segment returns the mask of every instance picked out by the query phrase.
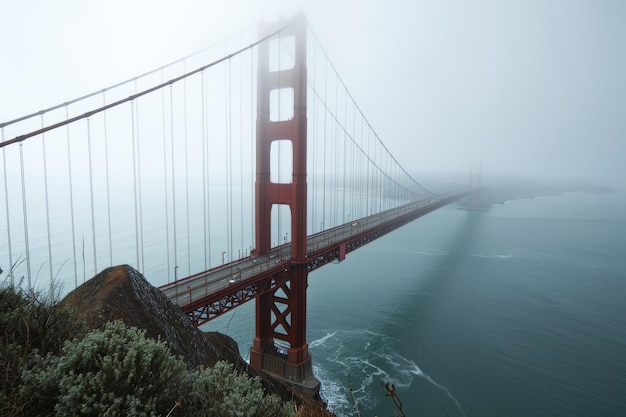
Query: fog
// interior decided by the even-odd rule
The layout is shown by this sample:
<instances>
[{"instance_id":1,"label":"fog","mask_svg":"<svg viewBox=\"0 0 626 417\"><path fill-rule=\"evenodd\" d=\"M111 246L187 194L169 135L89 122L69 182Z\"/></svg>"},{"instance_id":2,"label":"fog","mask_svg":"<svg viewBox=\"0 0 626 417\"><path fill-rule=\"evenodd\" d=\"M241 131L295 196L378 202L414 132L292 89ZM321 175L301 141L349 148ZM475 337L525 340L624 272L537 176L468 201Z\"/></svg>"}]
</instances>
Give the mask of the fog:
<instances>
[{"instance_id":1,"label":"fog","mask_svg":"<svg viewBox=\"0 0 626 417\"><path fill-rule=\"evenodd\" d=\"M272 20L304 10L314 31L353 96L377 134L402 165L419 179L421 175L467 173L479 163L486 175L519 174L534 178L577 179L621 188L626 185L626 119L624 115L626 91L626 3L619 1L469 1L270 1L99 1L64 0L37 3L2 1L0 8L0 92L0 123L108 86L182 57L254 26L261 19Z\"/></svg>"}]
</instances>

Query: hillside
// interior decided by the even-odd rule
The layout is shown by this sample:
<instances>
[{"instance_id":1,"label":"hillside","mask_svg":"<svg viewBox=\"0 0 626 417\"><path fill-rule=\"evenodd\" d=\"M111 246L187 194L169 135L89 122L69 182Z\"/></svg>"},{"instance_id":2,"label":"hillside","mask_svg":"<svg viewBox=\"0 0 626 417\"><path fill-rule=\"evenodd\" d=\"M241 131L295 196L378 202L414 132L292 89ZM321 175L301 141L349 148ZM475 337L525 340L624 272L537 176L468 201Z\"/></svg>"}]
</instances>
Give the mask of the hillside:
<instances>
[{"instance_id":1,"label":"hillside","mask_svg":"<svg viewBox=\"0 0 626 417\"><path fill-rule=\"evenodd\" d=\"M70 293L61 302L74 307L85 317L90 329L102 328L107 322L119 319L129 326L145 329L148 337L167 342L173 354L182 358L190 368L201 366L212 366L219 361L226 361L234 364L235 368L243 371L251 376L260 376L267 391L278 395L287 400L295 400L300 403L304 403L323 408L325 404L319 399L312 399L292 388L286 386L270 376L249 366L240 356L236 342L228 336L215 332L203 332L194 326L185 314L156 288L151 285L138 271L127 265L122 265L106 269Z\"/></svg>"}]
</instances>

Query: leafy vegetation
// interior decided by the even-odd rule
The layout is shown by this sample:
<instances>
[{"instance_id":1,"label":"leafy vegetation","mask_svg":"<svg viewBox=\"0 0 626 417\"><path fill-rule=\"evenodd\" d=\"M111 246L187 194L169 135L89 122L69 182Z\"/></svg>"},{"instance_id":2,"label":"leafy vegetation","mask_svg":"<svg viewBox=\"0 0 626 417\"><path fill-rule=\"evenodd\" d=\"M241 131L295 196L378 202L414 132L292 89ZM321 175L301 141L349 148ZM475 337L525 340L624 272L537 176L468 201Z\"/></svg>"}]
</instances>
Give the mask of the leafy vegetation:
<instances>
[{"instance_id":1,"label":"leafy vegetation","mask_svg":"<svg viewBox=\"0 0 626 417\"><path fill-rule=\"evenodd\" d=\"M35 367L37 359L47 355L57 355L61 353L65 341L84 335L87 330L86 324L70 309L57 305L54 293L46 293L33 290L25 290L20 286L4 283L0 288L0 370L1 374L0 397L0 416L25 415L33 407L24 391L23 369Z\"/></svg>"},{"instance_id":2,"label":"leafy vegetation","mask_svg":"<svg viewBox=\"0 0 626 417\"><path fill-rule=\"evenodd\" d=\"M238 373L230 363L219 362L212 368L189 369L182 360L171 354L166 343L148 338L143 330L127 326L121 321L108 322L103 328L89 331L77 313L58 304L52 295L29 291L5 283L0 288L0 370L3 374L0 395L0 415L5 416L77 416L86 415L129 416L161 416L172 415L247 417L258 416L293 416L293 406L284 403L275 395L268 395L263 391L260 379Z\"/></svg>"}]
</instances>

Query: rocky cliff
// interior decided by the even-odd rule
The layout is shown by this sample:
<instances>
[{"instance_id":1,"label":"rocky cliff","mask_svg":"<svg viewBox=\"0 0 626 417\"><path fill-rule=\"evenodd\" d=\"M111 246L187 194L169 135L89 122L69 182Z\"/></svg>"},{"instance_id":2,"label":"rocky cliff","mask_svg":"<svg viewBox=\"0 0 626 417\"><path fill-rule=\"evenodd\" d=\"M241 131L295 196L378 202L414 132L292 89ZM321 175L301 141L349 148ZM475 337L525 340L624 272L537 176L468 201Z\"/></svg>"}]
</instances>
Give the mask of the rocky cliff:
<instances>
[{"instance_id":1,"label":"rocky cliff","mask_svg":"<svg viewBox=\"0 0 626 417\"><path fill-rule=\"evenodd\" d=\"M252 368L240 357L236 342L228 336L215 332L203 332L194 326L185 314L156 288L151 285L138 271L127 265L122 265L106 269L67 295L61 303L75 307L85 318L90 328L100 328L107 322L119 319L123 321L129 326L145 329L148 336L154 339L164 341L169 345L172 353L182 358L190 367L214 365L217 361L227 361L233 363L236 368L252 376L261 376L265 389L288 400L296 400L301 403L306 403L319 407L325 405L320 401L313 400L274 379L270 376Z\"/></svg>"}]
</instances>

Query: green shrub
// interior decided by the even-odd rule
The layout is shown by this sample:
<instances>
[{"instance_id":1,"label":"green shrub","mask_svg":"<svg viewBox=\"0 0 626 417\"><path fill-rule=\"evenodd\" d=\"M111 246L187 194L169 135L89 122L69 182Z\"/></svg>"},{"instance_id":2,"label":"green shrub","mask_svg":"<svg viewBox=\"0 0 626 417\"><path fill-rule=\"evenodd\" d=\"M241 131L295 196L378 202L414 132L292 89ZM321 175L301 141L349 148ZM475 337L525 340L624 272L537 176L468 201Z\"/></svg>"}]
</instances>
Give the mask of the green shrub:
<instances>
[{"instance_id":1,"label":"green shrub","mask_svg":"<svg viewBox=\"0 0 626 417\"><path fill-rule=\"evenodd\" d=\"M183 415L225 417L283 417L294 416L290 405L284 405L276 395L265 395L259 378L250 378L246 375L237 373L229 363L219 362L212 368L203 368L188 370L185 364L170 353L165 343L146 338L145 331L127 327L120 320L107 324L103 330L89 332L82 340L67 341L60 356L49 355L45 357L34 355L30 365L23 375L24 387L22 393L24 398L30 398L30 409L24 411L24 416L79 416L83 415L122 416L165 416L178 401L181 405L171 415Z\"/></svg>"},{"instance_id":2,"label":"green shrub","mask_svg":"<svg viewBox=\"0 0 626 417\"><path fill-rule=\"evenodd\" d=\"M24 375L24 382L31 387L38 386L48 388L56 384L57 394L54 410L56 416L104 415L117 416L148 416L165 415L178 398L181 376L188 371L184 363L171 355L165 343L155 341L145 336L145 331L127 327L122 321L115 321L107 324L103 330L90 332L83 339L68 341L65 345L61 356L42 358L39 363L45 366L35 366ZM48 402L35 391L30 393L31 398L43 406Z\"/></svg>"},{"instance_id":3,"label":"green shrub","mask_svg":"<svg viewBox=\"0 0 626 417\"><path fill-rule=\"evenodd\" d=\"M24 397L23 392L22 372L25 367L34 367L33 361L39 359L48 354L60 354L65 341L86 332L86 324L73 309L58 304L58 294L53 292L48 293L13 285L5 280L0 287L0 415L5 416L24 415L32 406L29 398Z\"/></svg>"},{"instance_id":4,"label":"green shrub","mask_svg":"<svg viewBox=\"0 0 626 417\"><path fill-rule=\"evenodd\" d=\"M187 382L189 389L188 394L183 397L182 408L184 415L202 416L246 417L263 416L282 417L293 416L293 410L290 404L284 405L277 395L265 395L261 385L261 381L258 377L250 378L246 375L237 373L233 368L232 364L224 362L219 362L212 368L203 368L189 372Z\"/></svg>"},{"instance_id":5,"label":"green shrub","mask_svg":"<svg viewBox=\"0 0 626 417\"><path fill-rule=\"evenodd\" d=\"M165 343L148 338L144 330L128 327L121 321L110 322L102 329L88 332L84 320L74 311L59 304L54 295L28 290L4 283L0 285L0 369L1 374L0 414L4 417L81 416L166 416L172 410L171 416L253 417L290 417L294 414L291 404L284 404L278 396L264 394L260 378L251 378L234 370L232 364L218 362L214 367L189 370L183 361L173 356Z\"/></svg>"}]
</instances>

